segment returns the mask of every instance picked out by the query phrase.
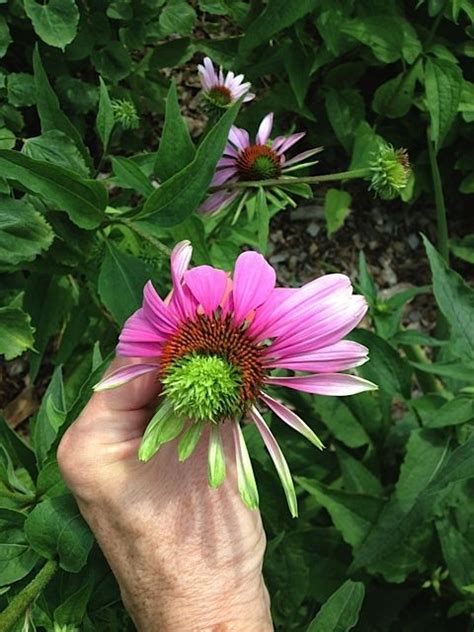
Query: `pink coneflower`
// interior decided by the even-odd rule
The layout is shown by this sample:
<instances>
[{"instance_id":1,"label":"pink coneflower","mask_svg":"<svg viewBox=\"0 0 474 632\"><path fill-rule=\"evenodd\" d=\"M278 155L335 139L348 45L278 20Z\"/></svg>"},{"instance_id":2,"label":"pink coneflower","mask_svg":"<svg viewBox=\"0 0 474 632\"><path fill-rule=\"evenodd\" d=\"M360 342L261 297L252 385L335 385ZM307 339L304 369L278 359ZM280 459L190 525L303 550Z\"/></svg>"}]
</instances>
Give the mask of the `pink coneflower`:
<instances>
[{"instance_id":1,"label":"pink coneflower","mask_svg":"<svg viewBox=\"0 0 474 632\"><path fill-rule=\"evenodd\" d=\"M246 102L253 100L256 95L249 92L251 85L249 82L243 82L244 78L243 74L236 75L231 71L227 72L225 77L221 66L217 72L210 57L205 57L203 61L203 65L198 65L198 70L204 94L207 99L214 105L218 107L228 107L245 95L243 101Z\"/></svg>"},{"instance_id":2,"label":"pink coneflower","mask_svg":"<svg viewBox=\"0 0 474 632\"><path fill-rule=\"evenodd\" d=\"M268 113L260 124L254 143L250 142L249 132L233 125L230 131L227 145L222 158L218 161L216 171L210 186L219 186L238 181L254 181L270 179L277 179L293 171L316 164L316 162L302 162L321 151L321 147L316 148L305 151L287 160L285 154L290 148L305 136L305 132L300 132L285 136L278 136L273 140L269 140L273 125L273 113ZM242 195L242 189L230 191L224 189L211 194L198 210L203 213L212 213L225 207L239 195Z\"/></svg>"},{"instance_id":3,"label":"pink coneflower","mask_svg":"<svg viewBox=\"0 0 474 632\"><path fill-rule=\"evenodd\" d=\"M99 390L114 388L148 372L154 372L162 386L160 406L145 432L139 452L139 459L148 461L163 443L179 436L178 454L181 461L190 456L205 427L209 425L209 484L216 488L225 479L225 464L220 432L223 424L232 424L240 494L249 508L258 507L258 493L240 422L245 419L256 425L275 465L283 485L292 515L297 515L296 496L287 463L260 410L262 406L268 407L284 422L300 433L320 449L324 446L310 427L290 409L269 394L268 389L280 386L305 392L326 395L349 395L376 388L371 382L353 375L339 372L363 364L367 359L367 348L355 342L342 340L362 319L367 309L364 297L353 295L350 279L343 274L331 274L318 278L298 289L275 288L276 272L259 253L251 251L241 254L236 261L232 278L224 271L205 265L188 269L192 251L191 243L184 241L175 246L171 256L172 292L164 302L149 281L145 287L143 306L128 319L120 335L118 355L150 359L119 369L102 380L94 389ZM274 369L282 369L293 375L271 376Z\"/></svg>"}]
</instances>

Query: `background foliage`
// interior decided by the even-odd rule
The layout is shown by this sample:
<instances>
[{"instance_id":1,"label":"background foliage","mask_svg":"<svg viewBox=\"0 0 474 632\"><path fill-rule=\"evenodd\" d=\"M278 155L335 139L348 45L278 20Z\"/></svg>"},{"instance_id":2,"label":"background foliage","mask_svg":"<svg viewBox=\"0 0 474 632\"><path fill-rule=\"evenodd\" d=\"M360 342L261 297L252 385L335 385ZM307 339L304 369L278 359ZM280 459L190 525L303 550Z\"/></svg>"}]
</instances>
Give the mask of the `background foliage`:
<instances>
[{"instance_id":1,"label":"background foliage","mask_svg":"<svg viewBox=\"0 0 474 632\"><path fill-rule=\"evenodd\" d=\"M66 428L77 416L109 361L121 324L140 303L143 283L150 277L159 289L167 290L169 248L183 237L193 240L196 262L229 268L243 245L265 250L269 219L278 209L241 218L234 228L221 216L204 220L194 212L207 190L233 120L254 129L264 113L274 111L281 130L306 128L309 146L325 144L324 170L366 167L378 136L409 150L414 174L403 200L417 212L445 196L451 214L467 207L467 195L474 192L474 8L470 0L404 2L372 0L270 0L263 2L156 0L48 0L10 0L0 3L0 298L0 351L7 361L27 352L31 384L48 384L39 409L30 420L27 444L1 420L0 424L0 609L7 605L49 560L58 560L60 568L15 630L132 630L111 574L60 477L55 459L56 447ZM268 540L266 572L277 630L388 632L470 630L474 590L474 512L472 506L474 340L472 330L474 292L429 243L425 242L434 284L382 299L361 253L358 286L370 304L370 328L354 332L354 338L370 347L371 361L359 372L380 385L380 391L339 399L293 394L291 401L330 446L322 455L280 425L276 431L297 482L301 508L299 521L290 520L273 468L252 427L245 428L256 467ZM191 137L181 111L196 102L195 61L204 53L228 68L246 73L260 97L239 114L237 105L201 134L198 126ZM441 315L436 338L401 327L404 304L417 293L433 291ZM351 195L341 186L326 199L328 231L340 227ZM453 254L474 262L472 234L451 243Z\"/></svg>"}]
</instances>

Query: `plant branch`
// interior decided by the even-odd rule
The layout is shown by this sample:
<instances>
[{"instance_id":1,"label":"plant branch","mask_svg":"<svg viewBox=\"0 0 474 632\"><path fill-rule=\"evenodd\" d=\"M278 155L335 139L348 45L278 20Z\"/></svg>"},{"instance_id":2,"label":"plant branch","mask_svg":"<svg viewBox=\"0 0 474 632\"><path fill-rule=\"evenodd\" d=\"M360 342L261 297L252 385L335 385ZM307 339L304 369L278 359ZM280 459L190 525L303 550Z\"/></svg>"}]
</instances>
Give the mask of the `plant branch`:
<instances>
[{"instance_id":1,"label":"plant branch","mask_svg":"<svg viewBox=\"0 0 474 632\"><path fill-rule=\"evenodd\" d=\"M434 196L437 216L437 246L440 253L449 265L449 240L448 233L447 216L441 177L435 151L434 144L430 137L430 130L428 127L428 150L432 176Z\"/></svg>"},{"instance_id":2,"label":"plant branch","mask_svg":"<svg viewBox=\"0 0 474 632\"><path fill-rule=\"evenodd\" d=\"M40 594L56 572L58 568L58 563L54 560L49 560L43 567L32 581L19 593L15 596L4 611L0 615L0 630L7 632L11 629L22 615Z\"/></svg>"},{"instance_id":3,"label":"plant branch","mask_svg":"<svg viewBox=\"0 0 474 632\"><path fill-rule=\"evenodd\" d=\"M148 233L135 224L132 220L125 218L121 218L114 221L114 223L118 223L128 227L129 229L140 237L148 242L156 248L156 249L167 257L169 257L171 253L171 249L169 248L159 240Z\"/></svg>"},{"instance_id":4,"label":"plant branch","mask_svg":"<svg viewBox=\"0 0 474 632\"><path fill-rule=\"evenodd\" d=\"M254 181L246 181L228 182L221 185L210 187L210 192L226 189L251 188L292 185L295 184L317 184L323 182L345 180L352 179L365 178L370 175L370 170L366 168L359 169L329 174L325 174L313 176L288 178L277 178Z\"/></svg>"}]
</instances>

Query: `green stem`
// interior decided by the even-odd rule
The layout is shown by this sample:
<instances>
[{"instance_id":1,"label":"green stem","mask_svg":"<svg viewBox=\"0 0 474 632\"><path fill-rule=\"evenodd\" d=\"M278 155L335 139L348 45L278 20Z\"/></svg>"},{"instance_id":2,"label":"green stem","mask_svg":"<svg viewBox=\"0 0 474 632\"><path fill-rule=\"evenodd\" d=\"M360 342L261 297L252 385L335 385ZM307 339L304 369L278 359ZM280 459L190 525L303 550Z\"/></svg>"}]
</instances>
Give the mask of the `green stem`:
<instances>
[{"instance_id":1,"label":"green stem","mask_svg":"<svg viewBox=\"0 0 474 632\"><path fill-rule=\"evenodd\" d=\"M433 141L430 139L430 131L428 127L428 148L433 184L435 202L437 217L437 246L440 253L449 265L449 240L448 233L447 216L441 177L439 169Z\"/></svg>"},{"instance_id":2,"label":"green stem","mask_svg":"<svg viewBox=\"0 0 474 632\"><path fill-rule=\"evenodd\" d=\"M36 599L54 575L58 568L58 563L54 560L49 560L43 567L36 576L20 593L15 596L4 611L0 615L0 630L3 632L8 632Z\"/></svg>"},{"instance_id":3,"label":"green stem","mask_svg":"<svg viewBox=\"0 0 474 632\"><path fill-rule=\"evenodd\" d=\"M140 237L148 242L153 245L156 249L167 257L169 257L171 253L171 249L169 248L159 240L146 232L136 225L132 220L125 218L121 218L113 222L118 223L128 227L132 231Z\"/></svg>"},{"instance_id":4,"label":"green stem","mask_svg":"<svg viewBox=\"0 0 474 632\"><path fill-rule=\"evenodd\" d=\"M304 183L305 184L317 184L322 182L344 180L370 177L370 168L359 169L329 174L325 174L314 176L287 178L277 178L255 181L245 181L229 182L222 185L216 186L209 188L212 192L224 189L230 189L256 187L263 187L280 186Z\"/></svg>"},{"instance_id":5,"label":"green stem","mask_svg":"<svg viewBox=\"0 0 474 632\"><path fill-rule=\"evenodd\" d=\"M437 393L442 394L444 391L442 384L437 380L433 374L427 373L419 370L415 370L416 377L420 387L424 394L433 393ZM418 345L404 345L403 348L408 359L414 362L429 364L429 361L423 349Z\"/></svg>"}]
</instances>

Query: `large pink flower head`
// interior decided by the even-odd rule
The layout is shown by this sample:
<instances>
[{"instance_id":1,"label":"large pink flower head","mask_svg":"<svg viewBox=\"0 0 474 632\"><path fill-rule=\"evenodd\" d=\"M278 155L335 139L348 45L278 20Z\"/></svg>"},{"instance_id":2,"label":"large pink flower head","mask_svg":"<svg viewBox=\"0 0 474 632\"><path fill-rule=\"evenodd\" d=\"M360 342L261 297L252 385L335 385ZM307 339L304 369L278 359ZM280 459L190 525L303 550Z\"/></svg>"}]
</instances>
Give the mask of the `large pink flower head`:
<instances>
[{"instance_id":1,"label":"large pink flower head","mask_svg":"<svg viewBox=\"0 0 474 632\"><path fill-rule=\"evenodd\" d=\"M367 360L367 349L358 343L342 339L362 320L367 308L364 297L353 295L350 279L343 274L331 274L318 278L298 289L275 288L276 273L261 254L252 251L241 254L236 261L232 277L222 270L206 265L188 269L192 251L190 243L185 241L177 245L171 254L172 294L163 301L149 282L145 285L143 306L128 319L121 333L118 348L118 355L150 359L144 362L121 368L103 379L95 388L99 390L114 388L145 373L154 372L162 386L160 406L145 432L139 452L141 460L149 460L164 442L180 436L177 452L181 461L190 456L205 427L209 425L209 483L214 488L225 479L225 464L220 432L223 424L232 424L240 493L246 505L254 509L258 504L258 493L240 422L246 420L255 424L273 460L283 485L292 514L297 515L295 491L286 461L261 412L262 407L268 407L284 422L300 433L320 449L324 446L310 427L295 413L271 395L269 389L280 387L324 395L349 395L376 388L374 384L357 376L340 372L359 366ZM280 370L278 376L271 375L275 368Z\"/></svg>"},{"instance_id":2,"label":"large pink flower head","mask_svg":"<svg viewBox=\"0 0 474 632\"><path fill-rule=\"evenodd\" d=\"M286 158L286 152L306 135L304 131L285 136L279 136L272 140L270 138L274 117L273 113L269 113L262 120L253 143L251 142L249 133L245 130L232 125L223 156L218 161L216 171L210 186L219 186L238 181L255 181L280 178L289 174L294 170L303 168L316 164L316 162L308 163L304 161L321 151L321 147L305 151L289 159ZM199 209L201 213L211 213L220 210L226 206L242 193L242 189L230 191L223 188L210 196Z\"/></svg>"},{"instance_id":3,"label":"large pink flower head","mask_svg":"<svg viewBox=\"0 0 474 632\"><path fill-rule=\"evenodd\" d=\"M218 71L214 68L212 60L208 57L204 57L203 65L198 65L198 70L204 94L210 103L218 107L225 108L230 106L244 96L243 102L248 102L255 98L254 94L250 93L251 84L248 82L244 82L244 74L236 75L230 70L225 76L221 67Z\"/></svg>"}]
</instances>

